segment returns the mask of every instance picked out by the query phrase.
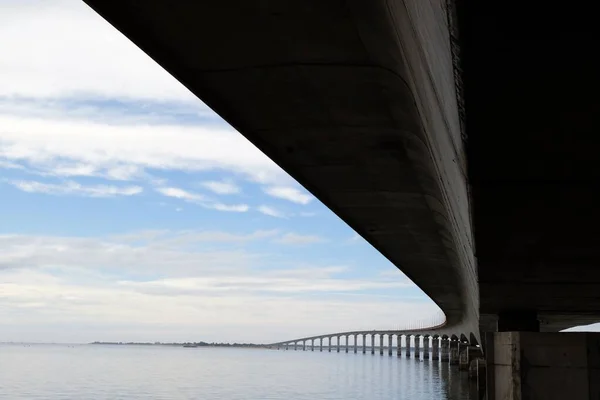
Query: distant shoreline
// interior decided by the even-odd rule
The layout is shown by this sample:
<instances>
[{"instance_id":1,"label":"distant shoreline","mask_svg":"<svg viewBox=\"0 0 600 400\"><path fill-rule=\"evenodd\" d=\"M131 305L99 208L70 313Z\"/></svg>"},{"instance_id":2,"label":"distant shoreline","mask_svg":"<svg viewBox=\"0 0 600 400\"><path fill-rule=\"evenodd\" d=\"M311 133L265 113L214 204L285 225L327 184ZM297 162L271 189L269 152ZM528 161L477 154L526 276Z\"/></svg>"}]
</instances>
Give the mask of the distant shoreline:
<instances>
[{"instance_id":1,"label":"distant shoreline","mask_svg":"<svg viewBox=\"0 0 600 400\"><path fill-rule=\"evenodd\" d=\"M159 346L190 347L258 347L264 347L265 345L249 343L218 343L196 342L171 342L167 343L159 342L104 342L96 341L87 344L94 345L118 345L141 346Z\"/></svg>"}]
</instances>

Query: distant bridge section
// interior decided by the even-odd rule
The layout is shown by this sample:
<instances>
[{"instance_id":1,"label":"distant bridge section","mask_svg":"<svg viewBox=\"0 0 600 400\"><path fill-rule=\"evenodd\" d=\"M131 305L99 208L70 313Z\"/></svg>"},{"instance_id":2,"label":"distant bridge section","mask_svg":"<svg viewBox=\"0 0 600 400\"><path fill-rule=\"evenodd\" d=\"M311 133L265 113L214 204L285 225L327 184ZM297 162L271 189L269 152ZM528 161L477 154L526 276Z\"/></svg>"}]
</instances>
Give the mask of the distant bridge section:
<instances>
[{"instance_id":1,"label":"distant bridge section","mask_svg":"<svg viewBox=\"0 0 600 400\"><path fill-rule=\"evenodd\" d=\"M482 357L481 348L476 342L474 337L469 338L463 334L453 334L442 326L435 326L426 329L408 330L370 330L341 332L293 339L266 345L266 347L274 349L313 351L323 351L334 352L356 353L360 351L364 354L368 353L384 355L386 351L390 357L395 353L399 358L403 353L410 358L413 353L415 358L431 359L435 361L448 362L452 365L459 365L467 369L471 361Z\"/></svg>"}]
</instances>

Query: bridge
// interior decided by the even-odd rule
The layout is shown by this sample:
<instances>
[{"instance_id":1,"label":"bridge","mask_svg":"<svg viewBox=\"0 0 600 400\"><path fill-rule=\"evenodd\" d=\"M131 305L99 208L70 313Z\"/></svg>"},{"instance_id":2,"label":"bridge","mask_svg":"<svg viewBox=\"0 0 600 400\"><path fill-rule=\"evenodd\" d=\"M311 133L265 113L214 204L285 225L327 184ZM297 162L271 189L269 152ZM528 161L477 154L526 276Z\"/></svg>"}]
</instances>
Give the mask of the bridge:
<instances>
[{"instance_id":1,"label":"bridge","mask_svg":"<svg viewBox=\"0 0 600 400\"><path fill-rule=\"evenodd\" d=\"M485 2L473 0L228 0L216 2L175 2L163 0L85 1L304 186L408 276L444 311L447 320L443 328L483 344L488 364L488 397L518 398L526 389L544 399L598 397L600 386L572 383L593 381L590 375L599 362L580 358L599 341L596 336L554 333L567 327L600 321L599 191L600 171L597 154L600 142L600 80L594 12L590 3ZM547 348L563 348L571 369L553 359L538 357ZM524 356L535 375L518 368ZM506 350L521 347L521 353Z\"/></svg>"},{"instance_id":2,"label":"bridge","mask_svg":"<svg viewBox=\"0 0 600 400\"><path fill-rule=\"evenodd\" d=\"M339 353L342 349L348 354L351 350L355 354L359 352L359 341L362 354L370 353L375 354L377 348L380 355L384 355L384 349L390 357L395 353L399 358L403 354L410 359L412 350L415 359L421 358L450 363L450 365L460 365L462 369L469 369L470 364L475 361L481 360L483 355L480 346L469 344L469 340L465 336L458 337L454 335L449 336L438 331L444 328L440 326L427 329L413 330L378 330L342 332L301 338L265 345L266 348L277 349L311 351L317 350L323 353L323 349L329 352L333 350ZM387 337L387 346L384 342Z\"/></svg>"}]
</instances>

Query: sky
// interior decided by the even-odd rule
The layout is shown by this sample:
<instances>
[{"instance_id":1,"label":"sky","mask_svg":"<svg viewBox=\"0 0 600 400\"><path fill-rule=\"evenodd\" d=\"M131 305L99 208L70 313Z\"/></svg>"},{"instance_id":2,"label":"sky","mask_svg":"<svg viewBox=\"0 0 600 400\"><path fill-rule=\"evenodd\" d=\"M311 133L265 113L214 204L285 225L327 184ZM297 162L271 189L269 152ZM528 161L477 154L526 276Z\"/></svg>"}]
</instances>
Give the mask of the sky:
<instances>
[{"instance_id":1,"label":"sky","mask_svg":"<svg viewBox=\"0 0 600 400\"><path fill-rule=\"evenodd\" d=\"M56 342L125 341L204 341L265 343L342 330L400 328L412 321L440 321L440 310L412 282L287 174L240 135L133 44L80 1L0 0L0 93L0 193L3 210L0 225L0 341Z\"/></svg>"},{"instance_id":2,"label":"sky","mask_svg":"<svg viewBox=\"0 0 600 400\"><path fill-rule=\"evenodd\" d=\"M134 45L80 1L72 0L0 0L0 100L0 197L3 210L0 220L0 341L84 343L94 341L189 341L266 343L331 332L365 329L399 329L415 322L439 322L444 316L425 294L329 210Z\"/></svg>"}]
</instances>

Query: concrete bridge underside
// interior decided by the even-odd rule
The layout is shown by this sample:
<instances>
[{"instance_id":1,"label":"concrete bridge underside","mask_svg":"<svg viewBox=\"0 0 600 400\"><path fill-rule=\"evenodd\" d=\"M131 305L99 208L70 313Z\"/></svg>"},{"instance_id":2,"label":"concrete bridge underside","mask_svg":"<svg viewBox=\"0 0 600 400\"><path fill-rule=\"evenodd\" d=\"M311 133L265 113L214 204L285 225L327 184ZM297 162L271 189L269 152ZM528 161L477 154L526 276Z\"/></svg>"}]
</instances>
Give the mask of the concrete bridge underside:
<instances>
[{"instance_id":1,"label":"concrete bridge underside","mask_svg":"<svg viewBox=\"0 0 600 400\"><path fill-rule=\"evenodd\" d=\"M447 329L477 335L480 311L484 330L496 330L496 315L506 316L516 327L530 316L543 318L541 329L554 330L599 319L600 254L595 247L600 238L597 184L600 170L597 158L600 118L598 61L595 55L595 36L589 34L585 10L569 15L577 6L534 8L510 3L433 0L326 0L185 2L124 0L117 2L85 0L90 5L334 211L417 284L440 306L447 316Z\"/></svg>"}]
</instances>

